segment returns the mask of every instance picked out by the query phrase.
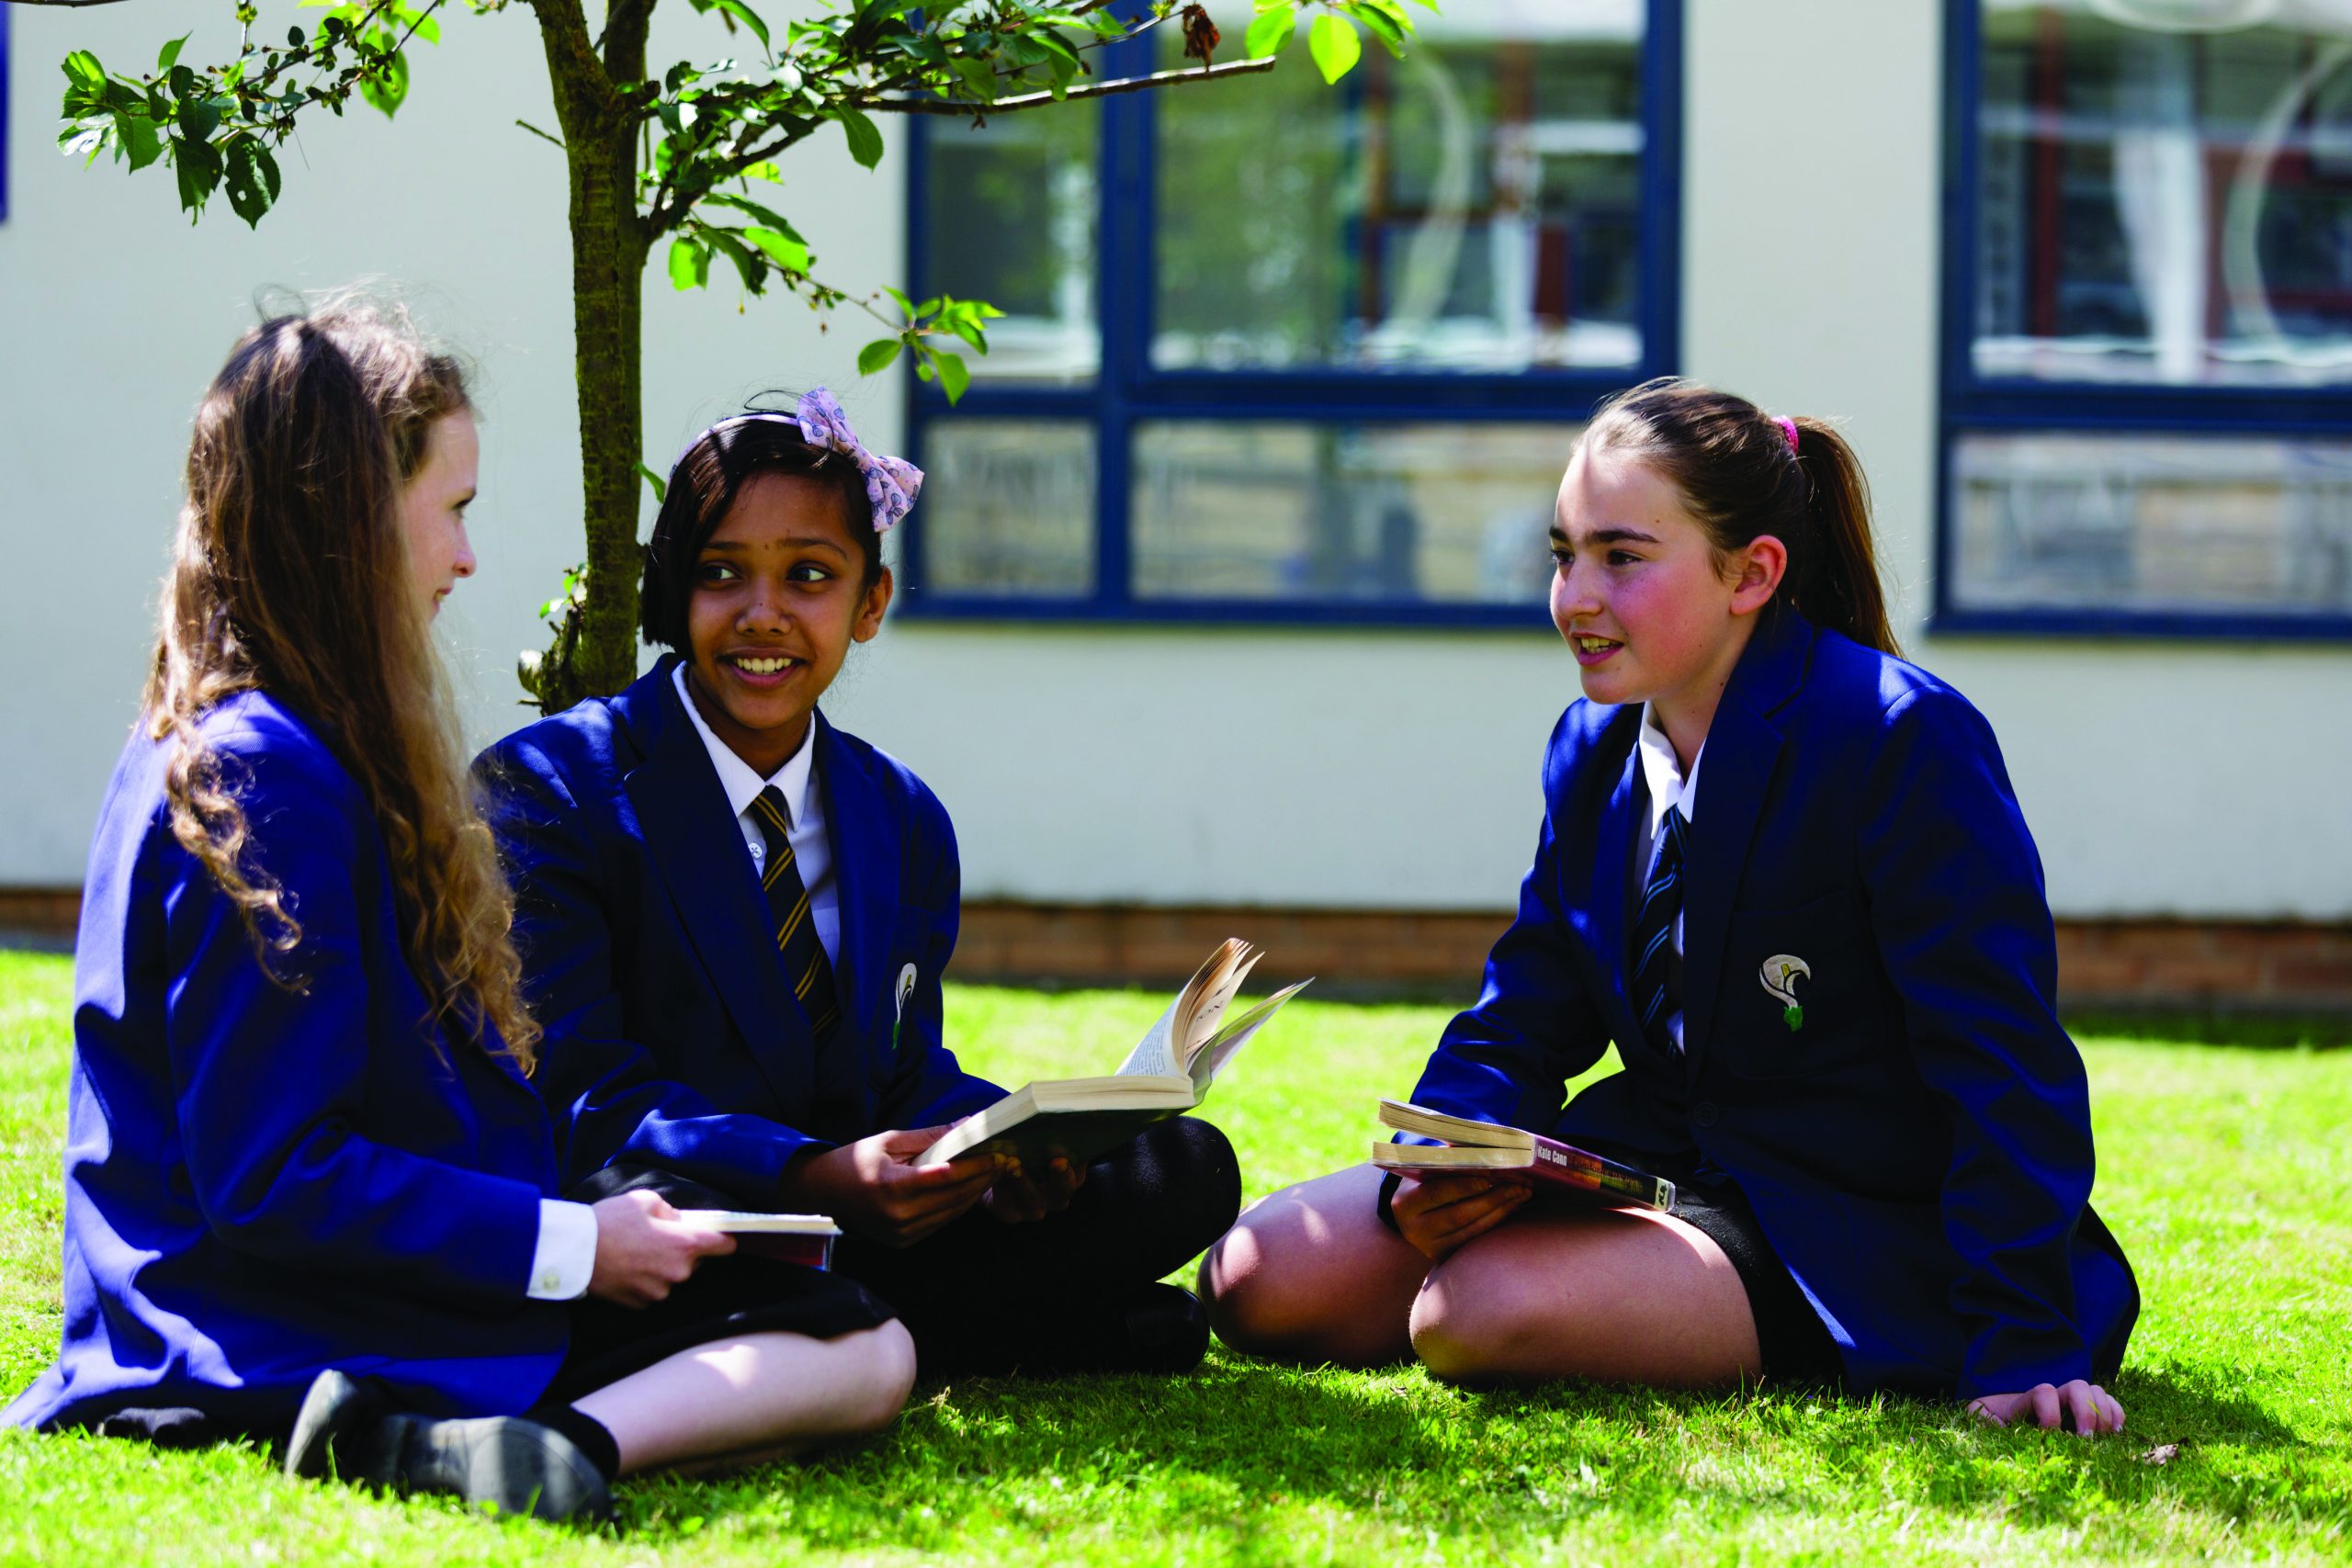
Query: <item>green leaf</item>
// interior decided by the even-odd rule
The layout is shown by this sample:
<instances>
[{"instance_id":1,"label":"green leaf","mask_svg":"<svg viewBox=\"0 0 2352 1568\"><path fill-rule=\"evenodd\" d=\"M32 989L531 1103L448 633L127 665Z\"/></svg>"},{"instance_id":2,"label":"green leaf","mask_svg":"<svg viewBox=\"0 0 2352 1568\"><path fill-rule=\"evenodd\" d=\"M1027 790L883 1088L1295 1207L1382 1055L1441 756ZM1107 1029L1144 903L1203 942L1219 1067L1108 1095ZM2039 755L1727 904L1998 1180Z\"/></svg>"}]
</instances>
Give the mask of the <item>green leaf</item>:
<instances>
[{"instance_id":1,"label":"green leaf","mask_svg":"<svg viewBox=\"0 0 2352 1568\"><path fill-rule=\"evenodd\" d=\"M390 118L394 116L408 94L410 84L410 70L403 52L395 51L385 57L382 71L362 76L357 89L365 101Z\"/></svg>"},{"instance_id":2,"label":"green leaf","mask_svg":"<svg viewBox=\"0 0 2352 1568\"><path fill-rule=\"evenodd\" d=\"M1362 43L1353 25L1343 17L1329 13L1317 17L1310 28L1308 40L1310 54L1328 85L1335 84L1357 63L1361 56Z\"/></svg>"},{"instance_id":3,"label":"green leaf","mask_svg":"<svg viewBox=\"0 0 2352 1568\"><path fill-rule=\"evenodd\" d=\"M870 342L862 348L858 356L857 368L861 376L873 375L888 367L898 356L903 345L901 340L897 338L886 338Z\"/></svg>"},{"instance_id":4,"label":"green leaf","mask_svg":"<svg viewBox=\"0 0 2352 1568\"><path fill-rule=\"evenodd\" d=\"M224 147L224 188L233 212L255 228L261 216L273 205L280 190L280 175L273 158L263 144L251 136L241 136Z\"/></svg>"},{"instance_id":5,"label":"green leaf","mask_svg":"<svg viewBox=\"0 0 2352 1568\"><path fill-rule=\"evenodd\" d=\"M742 231L743 237L767 254L779 267L787 272L806 274L808 270L810 258L808 246L797 239L774 229L754 227Z\"/></svg>"},{"instance_id":6,"label":"green leaf","mask_svg":"<svg viewBox=\"0 0 2352 1568\"><path fill-rule=\"evenodd\" d=\"M222 162L217 151L208 143L175 135L172 141L172 152L181 207L193 217L198 213L220 180Z\"/></svg>"},{"instance_id":7,"label":"green leaf","mask_svg":"<svg viewBox=\"0 0 2352 1568\"><path fill-rule=\"evenodd\" d=\"M159 73L167 73L173 68L190 34L183 34L179 38L170 40L163 46L158 55L156 70Z\"/></svg>"},{"instance_id":8,"label":"green leaf","mask_svg":"<svg viewBox=\"0 0 2352 1568\"><path fill-rule=\"evenodd\" d=\"M179 99L175 120L181 131L193 141L209 141L219 126L221 118L218 109L209 100L194 96L185 96Z\"/></svg>"},{"instance_id":9,"label":"green leaf","mask_svg":"<svg viewBox=\"0 0 2352 1568\"><path fill-rule=\"evenodd\" d=\"M840 111L840 118L852 155L861 166L871 170L878 164L884 153L884 142L880 132L869 117L857 107L845 106Z\"/></svg>"},{"instance_id":10,"label":"green leaf","mask_svg":"<svg viewBox=\"0 0 2352 1568\"><path fill-rule=\"evenodd\" d=\"M777 164L772 161L764 161L750 166L741 171L741 178L755 179L776 184L784 184L782 172Z\"/></svg>"},{"instance_id":11,"label":"green leaf","mask_svg":"<svg viewBox=\"0 0 2352 1568\"><path fill-rule=\"evenodd\" d=\"M968 365L959 355L934 353L933 356L941 386L952 406L957 402L970 381L970 370Z\"/></svg>"},{"instance_id":12,"label":"green leaf","mask_svg":"<svg viewBox=\"0 0 2352 1568\"><path fill-rule=\"evenodd\" d=\"M666 502L666 481L643 461L639 461L635 466L636 470L644 479L655 495L657 504ZM548 607L542 607L542 616L548 613Z\"/></svg>"},{"instance_id":13,"label":"green leaf","mask_svg":"<svg viewBox=\"0 0 2352 1568\"><path fill-rule=\"evenodd\" d=\"M962 83L967 93L974 99L993 103L999 93L999 81L995 73L985 62L966 57L959 57L951 62L953 69Z\"/></svg>"},{"instance_id":14,"label":"green leaf","mask_svg":"<svg viewBox=\"0 0 2352 1568\"><path fill-rule=\"evenodd\" d=\"M153 122L142 116L119 113L114 117L117 144L133 172L150 165L163 154L162 139Z\"/></svg>"},{"instance_id":15,"label":"green leaf","mask_svg":"<svg viewBox=\"0 0 2352 1568\"><path fill-rule=\"evenodd\" d=\"M709 255L708 248L692 239L682 236L673 240L667 255L667 271L674 289L681 291L705 286L707 280Z\"/></svg>"},{"instance_id":16,"label":"green leaf","mask_svg":"<svg viewBox=\"0 0 2352 1568\"><path fill-rule=\"evenodd\" d=\"M795 241L805 243L793 224L775 210L751 198L729 192L713 192L701 198L705 203L730 208L758 219L769 227L779 231Z\"/></svg>"},{"instance_id":17,"label":"green leaf","mask_svg":"<svg viewBox=\"0 0 2352 1568\"><path fill-rule=\"evenodd\" d=\"M763 50L770 49L770 35L766 23L741 0L713 0L711 8L718 10L738 21L758 39Z\"/></svg>"},{"instance_id":18,"label":"green leaf","mask_svg":"<svg viewBox=\"0 0 2352 1568\"><path fill-rule=\"evenodd\" d=\"M1363 6L1355 8L1351 13L1379 39L1394 57L1402 59L1410 24L1400 17L1393 17L1378 6Z\"/></svg>"},{"instance_id":19,"label":"green leaf","mask_svg":"<svg viewBox=\"0 0 2352 1568\"><path fill-rule=\"evenodd\" d=\"M1284 5L1261 12L1250 24L1245 36L1245 54L1250 58L1261 58L1277 54L1292 40L1296 29L1296 14L1294 6Z\"/></svg>"},{"instance_id":20,"label":"green leaf","mask_svg":"<svg viewBox=\"0 0 2352 1568\"><path fill-rule=\"evenodd\" d=\"M86 51L74 51L61 64L70 80L93 92L102 91L107 82L107 74L102 64L94 54Z\"/></svg>"},{"instance_id":21,"label":"green leaf","mask_svg":"<svg viewBox=\"0 0 2352 1568\"><path fill-rule=\"evenodd\" d=\"M734 265L747 292L757 295L763 292L765 279L764 264L760 255L743 244L732 231L705 228L702 232L707 243Z\"/></svg>"}]
</instances>

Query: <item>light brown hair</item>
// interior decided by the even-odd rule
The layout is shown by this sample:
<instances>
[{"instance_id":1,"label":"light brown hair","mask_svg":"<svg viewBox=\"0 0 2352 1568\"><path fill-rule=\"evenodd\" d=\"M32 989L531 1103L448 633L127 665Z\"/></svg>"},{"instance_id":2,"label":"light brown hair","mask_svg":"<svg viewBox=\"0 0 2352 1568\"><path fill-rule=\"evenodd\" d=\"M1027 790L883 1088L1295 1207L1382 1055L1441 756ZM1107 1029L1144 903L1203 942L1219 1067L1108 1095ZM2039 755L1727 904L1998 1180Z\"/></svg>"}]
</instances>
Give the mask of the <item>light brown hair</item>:
<instances>
[{"instance_id":1,"label":"light brown hair","mask_svg":"<svg viewBox=\"0 0 2352 1568\"><path fill-rule=\"evenodd\" d=\"M1604 401L1580 439L1586 451L1616 450L1651 465L1676 487L1718 555L1729 554L1763 534L1779 538L1788 550L1788 567L1778 597L1810 620L1881 651L1901 656L1888 620L1875 555L1867 481L1854 450L1828 422L1796 415L1794 446L1781 422L1744 399L1679 378L1659 378Z\"/></svg>"},{"instance_id":2,"label":"light brown hair","mask_svg":"<svg viewBox=\"0 0 2352 1568\"><path fill-rule=\"evenodd\" d=\"M426 348L401 311L345 303L267 321L240 340L198 409L186 469L186 488L143 712L152 734L175 741L165 788L174 833L236 903L266 968L282 984L300 987L272 957L300 954L301 926L254 847L234 778L198 729L204 713L240 691L263 690L304 717L357 784L385 838L404 954L446 1028L487 1047L486 1023L524 1071L533 1067L539 1033L520 996L520 964L511 940L513 904L489 831L470 800L451 699L412 573L399 508L401 489L423 468L434 423L471 407L458 362Z\"/></svg>"}]
</instances>

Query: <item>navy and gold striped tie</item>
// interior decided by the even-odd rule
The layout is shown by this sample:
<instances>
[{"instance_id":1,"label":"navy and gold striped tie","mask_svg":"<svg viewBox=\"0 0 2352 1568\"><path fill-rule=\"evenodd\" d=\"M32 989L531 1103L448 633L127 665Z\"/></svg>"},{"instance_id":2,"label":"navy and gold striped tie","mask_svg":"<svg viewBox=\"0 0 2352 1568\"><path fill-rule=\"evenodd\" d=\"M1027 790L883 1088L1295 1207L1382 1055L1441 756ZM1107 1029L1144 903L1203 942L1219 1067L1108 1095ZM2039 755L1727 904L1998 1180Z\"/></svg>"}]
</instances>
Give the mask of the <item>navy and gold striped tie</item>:
<instances>
[{"instance_id":1,"label":"navy and gold striped tie","mask_svg":"<svg viewBox=\"0 0 2352 1568\"><path fill-rule=\"evenodd\" d=\"M781 790L769 784L755 800L751 810L766 847L762 882L773 924L775 942L795 993L810 1020L818 1043L827 1042L840 1020L832 969L816 930L808 891L800 877L789 839L790 813Z\"/></svg>"},{"instance_id":2,"label":"navy and gold striped tie","mask_svg":"<svg viewBox=\"0 0 2352 1568\"><path fill-rule=\"evenodd\" d=\"M1680 1047L1668 1032L1668 1021L1681 1010L1681 957L1674 941L1675 926L1684 906L1682 878L1688 827L1678 807L1668 811L1661 826L1658 849L1634 926L1632 951L1635 958L1630 967L1631 993L1645 1037L1655 1050L1670 1058L1680 1055Z\"/></svg>"}]
</instances>

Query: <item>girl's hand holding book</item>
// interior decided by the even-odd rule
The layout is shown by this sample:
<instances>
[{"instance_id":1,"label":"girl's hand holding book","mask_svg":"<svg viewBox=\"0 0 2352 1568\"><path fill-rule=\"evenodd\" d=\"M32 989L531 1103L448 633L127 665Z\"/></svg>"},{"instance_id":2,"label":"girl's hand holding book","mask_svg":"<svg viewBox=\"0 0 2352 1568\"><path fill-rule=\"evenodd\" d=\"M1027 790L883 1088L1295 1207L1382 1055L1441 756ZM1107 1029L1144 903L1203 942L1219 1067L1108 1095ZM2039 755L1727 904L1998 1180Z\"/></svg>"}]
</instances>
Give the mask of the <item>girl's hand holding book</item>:
<instances>
[{"instance_id":1,"label":"girl's hand holding book","mask_svg":"<svg viewBox=\"0 0 2352 1568\"><path fill-rule=\"evenodd\" d=\"M1996 1426L2006 1427L2025 1419L2046 1430L2064 1426L2080 1436L2092 1437L2122 1431L2125 1417L2120 1404L2102 1388L2077 1378L2059 1387L2045 1382L2023 1393L1987 1394L1970 1402L1969 1411Z\"/></svg>"},{"instance_id":2,"label":"girl's hand holding book","mask_svg":"<svg viewBox=\"0 0 2352 1568\"><path fill-rule=\"evenodd\" d=\"M587 1294L628 1307L641 1308L667 1298L673 1287L689 1278L704 1257L726 1255L737 1249L733 1236L684 1223L675 1209L657 1194L641 1189L603 1200L593 1205L597 1225L595 1256Z\"/></svg>"},{"instance_id":3,"label":"girl's hand holding book","mask_svg":"<svg viewBox=\"0 0 2352 1568\"><path fill-rule=\"evenodd\" d=\"M960 1216L983 1197L1005 1168L1004 1156L978 1154L931 1167L910 1164L950 1129L943 1127L886 1131L795 1162L786 1171L783 1197L787 1207L831 1215L844 1230L899 1248L912 1245Z\"/></svg>"},{"instance_id":4,"label":"girl's hand holding book","mask_svg":"<svg viewBox=\"0 0 2352 1568\"><path fill-rule=\"evenodd\" d=\"M1434 1262L1441 1261L1461 1247L1499 1225L1532 1197L1532 1186L1498 1180L1483 1175L1425 1175L1402 1177L1390 1205L1403 1239Z\"/></svg>"},{"instance_id":5,"label":"girl's hand holding book","mask_svg":"<svg viewBox=\"0 0 2352 1568\"><path fill-rule=\"evenodd\" d=\"M987 1193L983 1203L993 1218L1007 1224L1031 1223L1067 1208L1084 1178L1084 1168L1057 1154L1035 1176L1030 1175L1017 1158L1012 1159Z\"/></svg>"}]
</instances>

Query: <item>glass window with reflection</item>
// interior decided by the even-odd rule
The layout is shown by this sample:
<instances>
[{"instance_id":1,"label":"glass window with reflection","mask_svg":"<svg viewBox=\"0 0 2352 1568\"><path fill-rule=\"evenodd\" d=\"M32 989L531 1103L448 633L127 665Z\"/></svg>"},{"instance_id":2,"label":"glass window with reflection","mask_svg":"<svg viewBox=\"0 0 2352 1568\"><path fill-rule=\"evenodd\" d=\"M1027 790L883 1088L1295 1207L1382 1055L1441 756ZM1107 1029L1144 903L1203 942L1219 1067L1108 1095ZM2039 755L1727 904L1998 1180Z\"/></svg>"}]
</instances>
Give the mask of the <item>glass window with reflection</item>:
<instances>
[{"instance_id":1,"label":"glass window with reflection","mask_svg":"<svg viewBox=\"0 0 2352 1568\"><path fill-rule=\"evenodd\" d=\"M2352 414L2352 0L1955 0L1954 129L1972 186L1946 288L1962 291L1946 415L1948 486L1939 618L1962 626L2064 622L2352 636L2352 497L2343 431Z\"/></svg>"},{"instance_id":2,"label":"glass window with reflection","mask_svg":"<svg viewBox=\"0 0 2352 1568\"><path fill-rule=\"evenodd\" d=\"M1412 12L1418 34L1398 60L1370 40L1355 71L1327 86L1300 37L1264 73L965 120L926 119L914 161L914 269L922 293L985 299L1003 310L960 404L921 384L910 394L917 452L933 477L908 535L906 607L914 614L1544 625L1545 527L1569 443L1598 397L1673 367L1679 0L1448 0L1437 13ZM1095 58L1097 80L1185 68L1175 28ZM1238 16L1217 62L1239 58Z\"/></svg>"}]
</instances>

